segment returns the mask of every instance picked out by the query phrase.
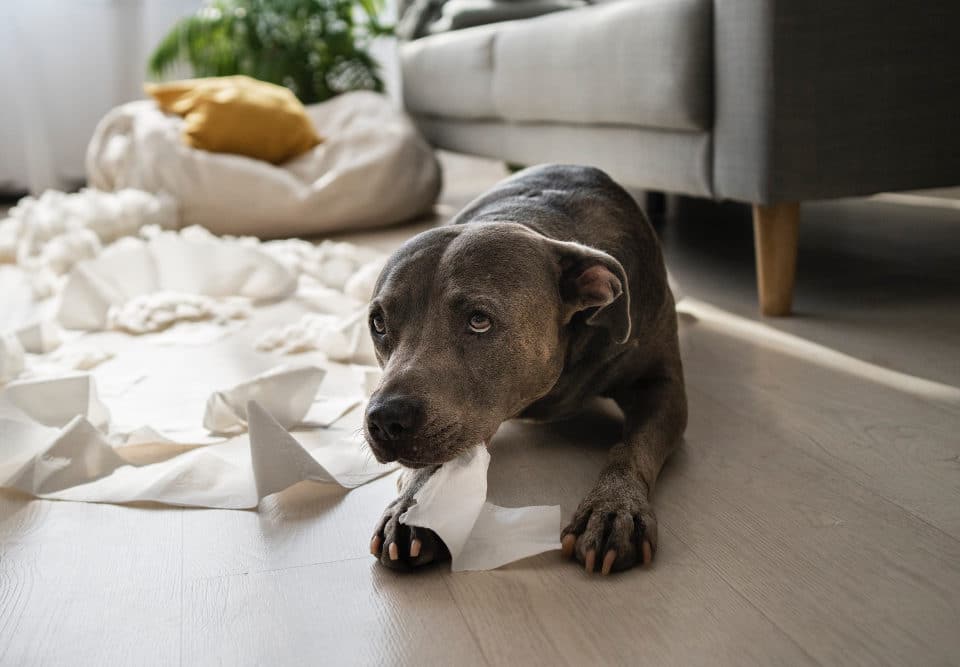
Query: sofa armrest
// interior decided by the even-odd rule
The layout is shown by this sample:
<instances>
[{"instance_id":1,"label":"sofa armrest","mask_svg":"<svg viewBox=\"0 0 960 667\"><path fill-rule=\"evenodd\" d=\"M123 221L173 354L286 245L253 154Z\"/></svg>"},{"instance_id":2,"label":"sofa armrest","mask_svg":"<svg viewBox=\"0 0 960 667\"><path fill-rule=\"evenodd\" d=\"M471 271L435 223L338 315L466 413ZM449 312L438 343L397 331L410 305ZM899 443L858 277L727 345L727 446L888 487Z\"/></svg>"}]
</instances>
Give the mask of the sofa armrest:
<instances>
[{"instance_id":1,"label":"sofa armrest","mask_svg":"<svg viewBox=\"0 0 960 667\"><path fill-rule=\"evenodd\" d=\"M717 197L764 203L865 194L882 190L951 185L960 182L960 41L954 31L960 23L960 1L936 0L913 4L894 0L832 0L826 3L801 0L714 0L715 85L713 187Z\"/></svg>"}]
</instances>

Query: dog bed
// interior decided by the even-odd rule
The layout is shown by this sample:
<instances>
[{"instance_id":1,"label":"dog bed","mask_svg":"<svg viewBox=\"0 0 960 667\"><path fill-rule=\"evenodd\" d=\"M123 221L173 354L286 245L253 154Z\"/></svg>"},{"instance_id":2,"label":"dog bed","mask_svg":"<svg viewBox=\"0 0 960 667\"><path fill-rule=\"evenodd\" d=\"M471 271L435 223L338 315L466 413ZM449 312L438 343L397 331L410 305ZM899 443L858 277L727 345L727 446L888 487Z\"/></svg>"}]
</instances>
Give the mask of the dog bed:
<instances>
[{"instance_id":1,"label":"dog bed","mask_svg":"<svg viewBox=\"0 0 960 667\"><path fill-rule=\"evenodd\" d=\"M181 140L183 118L162 113L153 101L137 101L115 108L100 122L88 147L87 169L90 186L104 190L134 188L174 196L179 206L181 225L201 225L215 233L267 237L300 236L397 223L430 212L441 184L439 165L431 149L406 116L383 95L362 91L344 94L322 104L307 107L307 113L325 142L280 166L233 154L214 153L187 147Z\"/></svg>"}]
</instances>

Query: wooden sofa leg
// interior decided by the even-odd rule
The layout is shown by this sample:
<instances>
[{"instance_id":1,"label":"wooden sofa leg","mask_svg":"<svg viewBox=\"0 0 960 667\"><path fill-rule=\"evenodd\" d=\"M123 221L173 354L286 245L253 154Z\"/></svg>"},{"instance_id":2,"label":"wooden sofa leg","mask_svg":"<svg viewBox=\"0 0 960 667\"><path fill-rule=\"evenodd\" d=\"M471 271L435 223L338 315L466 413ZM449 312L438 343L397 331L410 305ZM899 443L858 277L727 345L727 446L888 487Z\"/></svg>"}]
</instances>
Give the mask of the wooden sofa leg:
<instances>
[{"instance_id":1,"label":"wooden sofa leg","mask_svg":"<svg viewBox=\"0 0 960 667\"><path fill-rule=\"evenodd\" d=\"M772 316L784 316L790 314L795 280L800 205L797 201L766 206L757 204L753 206L753 211L757 280L760 308L763 315Z\"/></svg>"}]
</instances>

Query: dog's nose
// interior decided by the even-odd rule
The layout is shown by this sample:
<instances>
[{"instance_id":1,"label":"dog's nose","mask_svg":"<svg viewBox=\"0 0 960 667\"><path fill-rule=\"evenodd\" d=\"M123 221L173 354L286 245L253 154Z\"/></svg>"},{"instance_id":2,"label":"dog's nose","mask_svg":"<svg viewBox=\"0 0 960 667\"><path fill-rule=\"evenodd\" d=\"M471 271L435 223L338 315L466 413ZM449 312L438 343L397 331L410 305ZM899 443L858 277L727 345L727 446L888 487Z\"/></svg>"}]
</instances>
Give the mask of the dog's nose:
<instances>
[{"instance_id":1,"label":"dog's nose","mask_svg":"<svg viewBox=\"0 0 960 667\"><path fill-rule=\"evenodd\" d=\"M373 437L379 441L398 440L402 438L411 437L423 425L425 410L422 401L409 397L399 396L381 398L370 403L366 415L368 429Z\"/></svg>"}]
</instances>

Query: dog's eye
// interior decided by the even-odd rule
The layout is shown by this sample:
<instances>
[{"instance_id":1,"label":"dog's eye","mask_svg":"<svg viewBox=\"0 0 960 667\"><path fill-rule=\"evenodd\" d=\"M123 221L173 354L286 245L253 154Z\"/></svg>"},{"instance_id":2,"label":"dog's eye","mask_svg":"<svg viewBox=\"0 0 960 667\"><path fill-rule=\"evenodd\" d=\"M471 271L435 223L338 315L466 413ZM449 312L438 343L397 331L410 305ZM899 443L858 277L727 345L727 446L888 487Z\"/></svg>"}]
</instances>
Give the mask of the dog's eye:
<instances>
[{"instance_id":1,"label":"dog's eye","mask_svg":"<svg viewBox=\"0 0 960 667\"><path fill-rule=\"evenodd\" d=\"M386 328L384 319L382 315L374 315L371 319L371 325L373 329L378 335L382 335L386 333Z\"/></svg>"},{"instance_id":2,"label":"dog's eye","mask_svg":"<svg viewBox=\"0 0 960 667\"><path fill-rule=\"evenodd\" d=\"M480 312L474 312L469 321L469 325L471 330L476 333L485 333L492 327L492 323L489 317Z\"/></svg>"}]
</instances>

